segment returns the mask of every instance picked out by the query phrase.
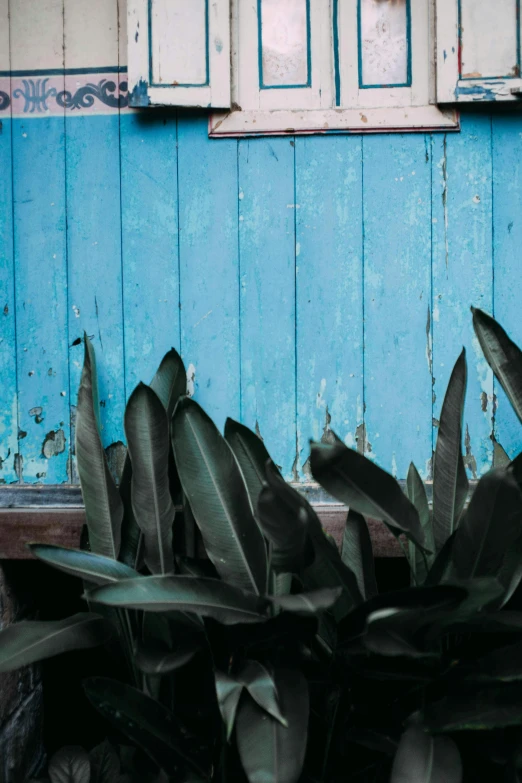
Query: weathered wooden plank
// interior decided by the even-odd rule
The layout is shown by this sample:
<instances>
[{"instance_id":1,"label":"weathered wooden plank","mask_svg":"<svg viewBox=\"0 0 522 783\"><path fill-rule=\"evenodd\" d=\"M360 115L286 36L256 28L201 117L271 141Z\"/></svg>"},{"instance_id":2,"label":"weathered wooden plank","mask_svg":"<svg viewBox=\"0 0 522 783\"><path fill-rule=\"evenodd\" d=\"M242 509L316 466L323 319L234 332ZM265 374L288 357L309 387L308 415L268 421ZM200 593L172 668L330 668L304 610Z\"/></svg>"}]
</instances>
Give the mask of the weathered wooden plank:
<instances>
[{"instance_id":1,"label":"weathered wooden plank","mask_svg":"<svg viewBox=\"0 0 522 783\"><path fill-rule=\"evenodd\" d=\"M13 157L14 235L14 255L16 274L17 367L19 391L19 416L20 436L17 466L20 477L27 482L44 480L50 484L67 481L68 445L70 441L68 363L67 358L67 292L65 185L65 148L64 117L57 106L53 117L45 114L45 101L41 99L46 87L41 79L36 79L34 93L27 88L22 117L13 120L12 131ZM43 0L38 3L22 0L10 6L11 69L63 68L63 6L56 0Z\"/></svg>"},{"instance_id":2,"label":"weathered wooden plank","mask_svg":"<svg viewBox=\"0 0 522 783\"><path fill-rule=\"evenodd\" d=\"M119 114L117 110L99 116L71 111L66 111L65 122L67 160L66 183L68 284L68 306L71 403L75 407L83 360L83 345L80 341L84 331L91 337L97 355L102 437L105 446L123 439L123 415L125 400L125 381L123 351L123 320L122 297L119 126ZM118 64L118 12L116 0L83 0L73 3L66 3L64 9L65 69L82 67L99 68ZM96 81L100 78L94 73L91 78Z\"/></svg>"},{"instance_id":3,"label":"weathered wooden plank","mask_svg":"<svg viewBox=\"0 0 522 783\"><path fill-rule=\"evenodd\" d=\"M15 455L18 451L17 369L16 364L15 280L14 263L12 169L12 137L11 106L7 105L11 91L11 81L9 76L0 77L0 167L0 263L0 376L2 380L0 387L0 483L10 483L18 480L14 467ZM8 0L0 0L0 70L8 72L10 68L10 51L8 9Z\"/></svg>"},{"instance_id":4,"label":"weathered wooden plank","mask_svg":"<svg viewBox=\"0 0 522 783\"><path fill-rule=\"evenodd\" d=\"M399 478L405 478L410 461L414 461L424 479L428 477L431 454L432 383L430 346L430 306L431 302L430 257L431 229L430 225L431 179L429 145L423 135L364 137L363 142L364 263L364 417L366 432L365 453Z\"/></svg>"},{"instance_id":5,"label":"weathered wooden plank","mask_svg":"<svg viewBox=\"0 0 522 783\"><path fill-rule=\"evenodd\" d=\"M491 313L493 283L492 238L491 122L489 116L462 116L462 130L460 135L433 136L432 145L433 177L432 212L433 338L433 365L435 401L434 416L437 421L453 364L464 346L467 352L468 380L464 420L464 445L469 477L478 477L491 465L492 445L493 387L492 376L473 332L470 305L477 306Z\"/></svg>"},{"instance_id":6,"label":"weathered wooden plank","mask_svg":"<svg viewBox=\"0 0 522 783\"><path fill-rule=\"evenodd\" d=\"M300 475L307 474L306 463L309 453L309 441L328 437L330 427L350 446L355 446L363 420L363 310L362 287L362 154L360 137L296 137L296 341L297 426Z\"/></svg>"},{"instance_id":7,"label":"weathered wooden plank","mask_svg":"<svg viewBox=\"0 0 522 783\"><path fill-rule=\"evenodd\" d=\"M237 419L240 414L239 379L240 375L239 326L237 142L226 140L224 144L208 140L207 115L182 112L179 117L178 132L179 199L181 314L181 347L189 378L188 387L222 430L227 415Z\"/></svg>"},{"instance_id":8,"label":"weathered wooden plank","mask_svg":"<svg viewBox=\"0 0 522 783\"><path fill-rule=\"evenodd\" d=\"M241 410L244 423L260 432L275 462L281 466L285 478L297 478L299 459L296 440L295 335L295 225L294 140L287 138L240 140L238 152L239 188L239 231L241 294Z\"/></svg>"},{"instance_id":9,"label":"weathered wooden plank","mask_svg":"<svg viewBox=\"0 0 522 783\"><path fill-rule=\"evenodd\" d=\"M522 325L520 314L522 303L522 277L520 273L520 257L522 245L522 122L519 115L511 116L497 116L492 119L493 181L493 250L494 272L494 314L515 342L522 347ZM512 458L522 450L522 427L502 389L495 378L494 382L495 404L495 437Z\"/></svg>"},{"instance_id":10,"label":"weathered wooden plank","mask_svg":"<svg viewBox=\"0 0 522 783\"><path fill-rule=\"evenodd\" d=\"M125 324L125 371L128 397L139 381L150 383L163 355L172 347L180 351L180 338L177 171L176 116L172 113L162 113L147 110L121 112L121 177L123 276L123 289Z\"/></svg>"}]
</instances>

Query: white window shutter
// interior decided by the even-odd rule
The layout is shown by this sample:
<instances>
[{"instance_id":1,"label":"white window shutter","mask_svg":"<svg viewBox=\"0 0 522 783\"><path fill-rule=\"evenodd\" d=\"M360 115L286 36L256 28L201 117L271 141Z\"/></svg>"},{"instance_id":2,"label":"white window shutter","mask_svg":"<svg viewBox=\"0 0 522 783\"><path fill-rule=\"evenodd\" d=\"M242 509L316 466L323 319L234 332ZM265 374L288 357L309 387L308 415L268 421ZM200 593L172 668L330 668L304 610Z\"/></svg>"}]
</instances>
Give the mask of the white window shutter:
<instances>
[{"instance_id":1,"label":"white window shutter","mask_svg":"<svg viewBox=\"0 0 522 783\"><path fill-rule=\"evenodd\" d=\"M143 107L155 105L224 108L230 108L230 0L128 0L128 66L129 104L133 107Z\"/></svg>"},{"instance_id":2,"label":"white window shutter","mask_svg":"<svg viewBox=\"0 0 522 783\"><path fill-rule=\"evenodd\" d=\"M519 0L436 0L437 72L437 99L438 103L516 101L522 101L522 80L520 76L520 27Z\"/></svg>"}]
</instances>

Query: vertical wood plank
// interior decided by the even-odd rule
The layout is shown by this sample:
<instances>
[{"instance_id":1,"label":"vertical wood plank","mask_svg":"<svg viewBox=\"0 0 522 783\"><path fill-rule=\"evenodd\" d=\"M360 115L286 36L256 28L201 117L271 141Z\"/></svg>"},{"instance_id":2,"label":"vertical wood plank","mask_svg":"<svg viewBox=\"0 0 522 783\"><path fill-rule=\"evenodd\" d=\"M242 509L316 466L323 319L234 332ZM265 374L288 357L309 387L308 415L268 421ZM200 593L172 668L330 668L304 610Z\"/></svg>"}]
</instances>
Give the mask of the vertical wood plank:
<instances>
[{"instance_id":1,"label":"vertical wood plank","mask_svg":"<svg viewBox=\"0 0 522 783\"><path fill-rule=\"evenodd\" d=\"M121 112L121 134L123 258L126 387L128 397L140 380L146 383L150 382L164 354L172 347L180 351L179 314L179 284L176 119L175 113L144 111Z\"/></svg>"},{"instance_id":2,"label":"vertical wood plank","mask_svg":"<svg viewBox=\"0 0 522 783\"><path fill-rule=\"evenodd\" d=\"M520 262L522 243L522 122L519 115L509 116L496 116L492 118L493 174L493 249L494 271L494 315L517 344L522 347L522 324L520 313L522 302L522 280ZM522 450L522 427L502 389L495 378L494 389L496 402L495 423L495 437L512 458Z\"/></svg>"},{"instance_id":3,"label":"vertical wood plank","mask_svg":"<svg viewBox=\"0 0 522 783\"><path fill-rule=\"evenodd\" d=\"M13 205L12 182L12 130L11 111L10 106L0 114L0 205L0 280L0 376L2 380L0 387L0 484L18 481L14 466L15 455L18 450L18 425L16 353L15 287L13 248ZM0 0L0 71L10 72L10 50L8 9L8 0ZM5 102L10 93L10 76L0 77L0 103Z\"/></svg>"},{"instance_id":4,"label":"vertical wood plank","mask_svg":"<svg viewBox=\"0 0 522 783\"><path fill-rule=\"evenodd\" d=\"M431 179L429 147L423 134L364 137L363 143L364 244L365 402L366 454L399 478L405 479L410 461L414 462L424 478L428 477L431 452L432 385L430 347L430 305L431 301L430 256L431 229L430 225Z\"/></svg>"},{"instance_id":5,"label":"vertical wood plank","mask_svg":"<svg viewBox=\"0 0 522 783\"><path fill-rule=\"evenodd\" d=\"M239 142L239 225L241 288L241 393L242 419L250 427L259 431L276 463L281 466L285 477L297 480L299 458L296 441L295 356L295 224L294 141L286 138L243 140Z\"/></svg>"},{"instance_id":6,"label":"vertical wood plank","mask_svg":"<svg viewBox=\"0 0 522 783\"><path fill-rule=\"evenodd\" d=\"M329 138L305 136L296 139L296 213L297 222L296 255L297 425L300 473L304 468L304 478L310 478L306 464L309 452L309 440L327 439L330 428L350 446L355 447L363 420L363 311L362 288L362 146L360 138L338 136Z\"/></svg>"},{"instance_id":7,"label":"vertical wood plank","mask_svg":"<svg viewBox=\"0 0 522 783\"><path fill-rule=\"evenodd\" d=\"M433 353L435 405L434 410L435 424L438 418L452 368L464 345L467 353L468 380L464 419L464 445L466 464L471 478L480 476L491 465L492 445L493 387L492 376L473 332L470 308L472 304L491 313L493 276L492 261L492 216L491 121L489 117L463 114L461 134L434 135L432 143L433 155Z\"/></svg>"},{"instance_id":8,"label":"vertical wood plank","mask_svg":"<svg viewBox=\"0 0 522 783\"><path fill-rule=\"evenodd\" d=\"M178 147L181 319L181 349L188 373L188 389L203 406L221 430L227 417L240 418L239 378L240 374L239 333L237 140L227 140L222 143L208 139L207 115L179 112Z\"/></svg>"},{"instance_id":9,"label":"vertical wood plank","mask_svg":"<svg viewBox=\"0 0 522 783\"><path fill-rule=\"evenodd\" d=\"M68 480L68 453L70 441L69 408L69 384L67 354L67 292L65 182L65 140L63 115L49 117L37 112L12 121L13 138L14 257L16 272L17 365L19 392L19 424L21 433L27 433L19 442L18 470L24 481L59 483ZM42 0L38 3L20 0L10 8L11 69L63 68L63 8L61 0Z\"/></svg>"},{"instance_id":10,"label":"vertical wood plank","mask_svg":"<svg viewBox=\"0 0 522 783\"><path fill-rule=\"evenodd\" d=\"M71 404L76 405L83 355L83 345L78 342L85 330L93 342L97 354L101 413L102 439L106 446L123 438L123 417L125 398L123 347L119 130L119 113L113 110L110 114L92 115L69 111L65 115L68 281L68 302ZM118 12L116 0L78 0L74 3L66 2L64 20L65 68L114 66L118 64ZM90 18L90 36L82 37L86 15Z\"/></svg>"}]
</instances>

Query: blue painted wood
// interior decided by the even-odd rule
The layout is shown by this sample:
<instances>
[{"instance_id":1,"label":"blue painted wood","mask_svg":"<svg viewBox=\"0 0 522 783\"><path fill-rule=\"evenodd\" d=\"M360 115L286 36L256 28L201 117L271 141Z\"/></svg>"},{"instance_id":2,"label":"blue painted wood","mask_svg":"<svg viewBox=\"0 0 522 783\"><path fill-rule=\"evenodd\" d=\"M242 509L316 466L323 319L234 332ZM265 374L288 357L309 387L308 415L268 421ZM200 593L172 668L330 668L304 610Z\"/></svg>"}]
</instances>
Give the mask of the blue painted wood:
<instances>
[{"instance_id":1,"label":"blue painted wood","mask_svg":"<svg viewBox=\"0 0 522 783\"><path fill-rule=\"evenodd\" d=\"M122 300L119 126L118 113L110 116L81 117L67 116L65 121L67 158L66 184L68 283L68 296L71 404L76 405L84 348L79 341L85 331L92 340L97 356L102 439L105 446L123 439L123 418L125 399L123 352L123 323Z\"/></svg>"},{"instance_id":2,"label":"blue painted wood","mask_svg":"<svg viewBox=\"0 0 522 783\"><path fill-rule=\"evenodd\" d=\"M521 318L522 296L522 281L520 261L522 249L522 121L519 115L494 117L492 121L493 179L493 214L494 314L518 345L522 347L522 322ZM495 437L512 458L522 450L522 427L501 387L495 379L494 388L496 398Z\"/></svg>"},{"instance_id":3,"label":"blue painted wood","mask_svg":"<svg viewBox=\"0 0 522 783\"><path fill-rule=\"evenodd\" d=\"M466 461L470 477L480 476L491 465L492 447L493 385L492 376L473 332L470 306L480 307L488 312L492 311L493 266L492 259L492 192L491 121L489 117L463 115L461 134L433 135L433 201L432 205L433 235L432 265L433 283L433 353L435 403L434 416L437 420L453 365L464 345L467 351L468 381L464 420Z\"/></svg>"},{"instance_id":4,"label":"blue painted wood","mask_svg":"<svg viewBox=\"0 0 522 783\"><path fill-rule=\"evenodd\" d=\"M177 165L176 114L159 115L155 112L121 112L121 180L122 238L126 393L128 397L139 381L150 382L164 354L172 347L180 350Z\"/></svg>"},{"instance_id":5,"label":"blue painted wood","mask_svg":"<svg viewBox=\"0 0 522 783\"><path fill-rule=\"evenodd\" d=\"M430 235L431 173L429 147L423 134L364 137L363 142L364 259L364 394L367 455L398 477L405 478L410 460L414 462L424 478L428 477L431 448L432 385L429 332L431 293L430 264Z\"/></svg>"},{"instance_id":6,"label":"blue painted wood","mask_svg":"<svg viewBox=\"0 0 522 783\"><path fill-rule=\"evenodd\" d=\"M68 454L70 445L67 287L65 185L65 144L64 121L63 117L15 119L12 126L13 139L14 253L16 272L16 305L17 363L19 398L19 427L28 435L19 441L19 451L23 460L23 481L30 482L60 483L68 480Z\"/></svg>"},{"instance_id":7,"label":"blue painted wood","mask_svg":"<svg viewBox=\"0 0 522 783\"><path fill-rule=\"evenodd\" d=\"M0 216L0 292L0 376L2 380L0 384L0 483L10 483L19 481L14 468L15 462L15 455L18 451L18 426L15 317L15 277L13 251L12 155L12 124L9 117L2 125L0 136Z\"/></svg>"},{"instance_id":8,"label":"blue painted wood","mask_svg":"<svg viewBox=\"0 0 522 783\"><path fill-rule=\"evenodd\" d=\"M239 297L238 282L238 213L237 140L208 140L207 116L201 113L187 113L179 120L178 140L179 224L180 281L181 293L181 350L189 376L189 389L222 429L227 416L240 417Z\"/></svg>"},{"instance_id":9,"label":"blue painted wood","mask_svg":"<svg viewBox=\"0 0 522 783\"><path fill-rule=\"evenodd\" d=\"M360 137L339 136L332 138L306 136L296 138L296 216L297 220L296 257L297 421L300 477L310 478L305 464L309 454L309 440L327 439L330 426L349 446L355 446L363 420L363 308L362 285L363 230L362 221L362 145Z\"/></svg>"},{"instance_id":10,"label":"blue painted wood","mask_svg":"<svg viewBox=\"0 0 522 783\"><path fill-rule=\"evenodd\" d=\"M242 419L248 426L259 430L275 462L281 466L285 478L297 478L299 459L296 442L295 317L295 228L296 213L294 169L294 140L287 138L240 140L239 145L239 235L241 290L241 397Z\"/></svg>"}]
</instances>

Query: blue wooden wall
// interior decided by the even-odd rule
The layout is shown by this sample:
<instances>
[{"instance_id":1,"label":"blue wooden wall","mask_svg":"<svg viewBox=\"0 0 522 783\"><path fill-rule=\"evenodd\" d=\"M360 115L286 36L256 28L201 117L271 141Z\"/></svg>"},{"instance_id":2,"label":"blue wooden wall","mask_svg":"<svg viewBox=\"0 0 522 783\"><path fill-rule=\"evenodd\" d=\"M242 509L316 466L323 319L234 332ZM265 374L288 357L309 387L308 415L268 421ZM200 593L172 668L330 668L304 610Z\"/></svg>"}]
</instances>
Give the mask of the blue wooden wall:
<instances>
[{"instance_id":1,"label":"blue wooden wall","mask_svg":"<svg viewBox=\"0 0 522 783\"><path fill-rule=\"evenodd\" d=\"M329 428L402 479L411 459L428 479L438 414L451 368L464 344L467 350L469 374L465 419L467 464L472 477L490 465L493 435L511 455L521 446L520 430L501 391L496 387L471 330L470 304L492 312L522 343L522 117L465 113L460 133L314 136L208 140L206 116L185 111L111 112L112 114L1 117L0 147L0 482L59 483L71 480L71 441L83 350L79 340L84 330L93 338L99 361L103 433L106 446L124 438L122 420L125 402L138 380L149 381L164 352L172 345L182 352L195 394L221 428L228 414L257 429L288 479L307 480L308 439L327 436Z\"/></svg>"}]
</instances>

